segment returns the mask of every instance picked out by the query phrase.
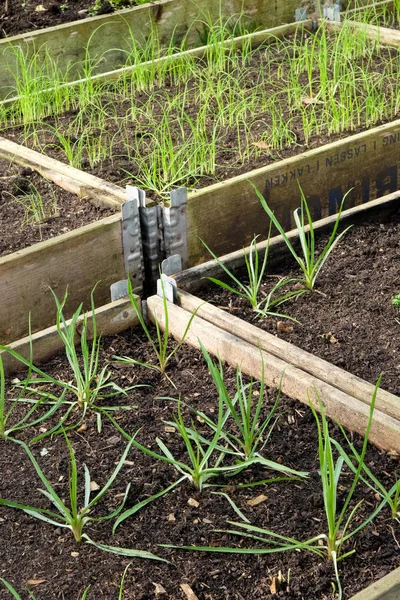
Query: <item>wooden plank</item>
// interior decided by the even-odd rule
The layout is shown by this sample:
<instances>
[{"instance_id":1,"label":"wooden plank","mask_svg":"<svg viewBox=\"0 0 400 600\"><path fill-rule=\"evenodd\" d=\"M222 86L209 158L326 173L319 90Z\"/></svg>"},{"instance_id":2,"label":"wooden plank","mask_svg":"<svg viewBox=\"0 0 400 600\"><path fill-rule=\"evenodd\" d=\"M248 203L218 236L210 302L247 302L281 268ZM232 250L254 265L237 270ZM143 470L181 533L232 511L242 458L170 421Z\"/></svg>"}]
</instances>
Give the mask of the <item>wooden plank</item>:
<instances>
[{"instance_id":1,"label":"wooden plank","mask_svg":"<svg viewBox=\"0 0 400 600\"><path fill-rule=\"evenodd\" d=\"M351 598L350 600L398 600L400 597L400 568L396 569L367 588L363 590Z\"/></svg>"},{"instance_id":2,"label":"wooden plank","mask_svg":"<svg viewBox=\"0 0 400 600\"><path fill-rule=\"evenodd\" d=\"M394 0L382 0L382 1L365 4L359 5L353 2L350 4L348 4L346 9L344 9L342 13L343 17L351 17L357 18L357 13L364 13L367 11L372 11L378 15L381 11L392 10L394 7Z\"/></svg>"},{"instance_id":3,"label":"wooden plank","mask_svg":"<svg viewBox=\"0 0 400 600\"><path fill-rule=\"evenodd\" d=\"M397 30L374 25L370 25L360 22L346 20L345 23L346 27L350 26L354 31L366 33L365 34L369 40L376 41L380 44L398 48L400 45L400 31ZM337 31L341 29L344 23L330 22L326 22L327 31Z\"/></svg>"},{"instance_id":4,"label":"wooden plank","mask_svg":"<svg viewBox=\"0 0 400 600\"><path fill-rule=\"evenodd\" d=\"M309 395L315 407L318 408L315 393L317 391L323 403L327 416L343 424L349 430L364 434L369 417L369 407L367 402L362 402L279 358L248 343L233 334L226 332L195 315L185 341L198 349L200 340L209 352L234 367L240 366L243 372L257 379L261 379L263 362L265 369L265 381L268 386L278 388L283 374L282 391L290 397L307 404ZM387 451L394 450L400 452L400 421L379 411L375 410L369 438L372 443ZM169 303L168 308L170 334L177 339L181 339L192 314L181 308ZM157 321L162 329L165 329L165 317L162 298L153 296L147 300L148 314L153 322Z\"/></svg>"},{"instance_id":5,"label":"wooden plank","mask_svg":"<svg viewBox=\"0 0 400 600\"><path fill-rule=\"evenodd\" d=\"M256 184L286 231L293 227L293 212L300 204L299 182L308 200L315 220L336 213L344 193L353 188L344 208L365 203L398 190L399 186L400 149L400 119L392 122L323 146L211 186L190 193L187 206L188 266L192 266L208 260L210 256L201 242L202 238L217 255L224 255L250 243L254 234L260 234L265 240L269 226L268 219L250 183Z\"/></svg>"},{"instance_id":6,"label":"wooden plank","mask_svg":"<svg viewBox=\"0 0 400 600\"><path fill-rule=\"evenodd\" d=\"M112 71L124 65L126 61L126 53L130 48L132 39L141 44L149 37L152 30L157 32L161 43L165 48L172 39L179 41L186 37L188 47L200 46L201 42L198 31L202 30L201 21L208 20L212 22L231 20L237 15L243 13L245 23L254 23L263 28L268 28L294 21L295 11L300 0L273 0L267 3L263 0L231 0L227 2L211 0L202 0L201 5L189 0L162 0L156 4L152 3L121 11L115 14L98 16L5 39L0 41L0 88L3 98L10 95L15 87L13 75L17 68L15 49L21 48L28 57L38 52L38 60L42 62L47 51L56 62L60 70L64 73L68 72L68 79L73 80L79 77L86 58L86 49L89 45L89 57L97 59L96 72Z\"/></svg>"},{"instance_id":7,"label":"wooden plank","mask_svg":"<svg viewBox=\"0 0 400 600\"><path fill-rule=\"evenodd\" d=\"M38 172L44 177L70 192L74 193L80 197L89 199L94 204L113 208L120 209L122 203L126 201L126 193L124 189L116 185L85 172L4 138L0 136L0 157L23 166L28 167Z\"/></svg>"},{"instance_id":8,"label":"wooden plank","mask_svg":"<svg viewBox=\"0 0 400 600\"><path fill-rule=\"evenodd\" d=\"M244 256L249 255L250 246L232 252L219 257L218 261L210 260L175 274L174 277L180 289L194 293L204 287L204 279L208 277L223 278L225 274L219 263L221 263L234 273L245 268ZM341 217L341 224L353 223L362 217L372 215L376 212L387 213L397 211L400 198L400 190L364 204L359 205L343 211ZM282 235L271 237L270 242L264 241L257 244L257 248L261 259L263 259L267 245L269 248L269 264L274 261L275 257L281 259L283 253L287 252L287 247ZM313 223L313 227L316 233L320 234L326 231L330 231L336 220L337 215L331 215ZM298 229L293 229L285 233L294 246L298 240ZM309 232L309 227L305 225L305 231Z\"/></svg>"},{"instance_id":9,"label":"wooden plank","mask_svg":"<svg viewBox=\"0 0 400 600\"><path fill-rule=\"evenodd\" d=\"M30 356L30 348L32 343L32 353L33 363L37 365L48 360L58 352L65 348L55 325L44 330L16 341L8 345L9 348L17 352L25 358L29 360ZM97 331L98 335L113 335L125 330L130 327L137 325L139 322L136 311L132 306L130 300L126 299L122 299L115 302L110 303L100 307L95 310ZM9 375L14 372L20 371L24 369L20 362L5 350L0 352L3 363L5 374ZM91 339L90 331L92 323L92 314L90 311L87 315L89 330L89 339ZM83 316L78 320L77 331L79 331L79 326L83 320ZM76 343L80 342L78 332L76 338ZM136 295L136 300L140 302L140 298Z\"/></svg>"},{"instance_id":10,"label":"wooden plank","mask_svg":"<svg viewBox=\"0 0 400 600\"><path fill-rule=\"evenodd\" d=\"M69 295L66 307L66 315L70 316L82 300L86 306L90 306L90 293L95 284L100 281L95 293L96 306L107 303L110 298L110 285L116 281L124 278L124 268L121 235L121 215L114 215L104 219L4 257L0 258L0 343L6 344L27 335L29 312L31 316L32 332L37 332L53 324L56 312L54 300L50 288L61 298L68 286Z\"/></svg>"},{"instance_id":11,"label":"wooden plank","mask_svg":"<svg viewBox=\"0 0 400 600\"><path fill-rule=\"evenodd\" d=\"M374 391L374 386L366 381L294 345L212 305L186 292L178 291L178 301L180 306L187 311L196 313L201 318L227 332L234 332L237 337L271 354L312 375L362 402L369 403ZM376 408L382 412L400 421L400 398L380 388L377 395Z\"/></svg>"}]
</instances>

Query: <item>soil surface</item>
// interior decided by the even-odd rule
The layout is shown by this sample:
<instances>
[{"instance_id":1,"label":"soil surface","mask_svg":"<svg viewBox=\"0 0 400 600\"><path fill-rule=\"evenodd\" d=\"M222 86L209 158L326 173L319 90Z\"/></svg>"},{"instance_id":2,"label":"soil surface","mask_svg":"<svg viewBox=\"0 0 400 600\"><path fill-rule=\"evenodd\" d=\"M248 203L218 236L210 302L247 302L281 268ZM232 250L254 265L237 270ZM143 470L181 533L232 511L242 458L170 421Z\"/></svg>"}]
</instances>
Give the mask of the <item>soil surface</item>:
<instances>
[{"instance_id":1,"label":"soil surface","mask_svg":"<svg viewBox=\"0 0 400 600\"><path fill-rule=\"evenodd\" d=\"M158 544L252 547L258 543L215 530L228 528L226 520L240 520L224 496L212 494L219 488L206 488L200 493L187 482L145 507L128 519L111 535L113 521L86 524L86 534L96 542L151 551L171 563L120 557L86 544L76 544L70 531L40 521L17 509L1 507L0 576L12 583L21 594L28 586L39 600L80 599L85 587L91 586L88 599L117 600L119 584L125 567L129 564L122 598L140 600L244 600L288 599L319 600L334 599L332 563L313 554L293 552L260 556L207 553L161 548ZM282 396L276 413L277 421L263 454L270 459L312 473L308 480L263 484L256 487L239 487L245 483L255 482L274 476L274 472L255 466L232 478L215 480L253 524L303 540L326 530L318 467L317 437L315 420L309 408ZM183 346L167 368L176 389L158 372L139 367L111 366L112 378L121 387L146 384L106 403L133 407L113 413L120 427L131 434L140 429L137 438L143 445L156 449L155 437L159 436L179 460L187 459L182 443L164 422L176 415L177 402L164 397L180 397L189 404L215 419L218 397L200 352ZM345 547L357 551L339 564L344 600L400 565L399 526L385 509ZM129 454L125 465L92 516L104 515L116 508L121 501L127 484L131 484L126 507L130 507L167 487L179 477L172 467L133 448ZM104 485L120 458L127 443L109 421L104 417L102 433L98 434L94 410L88 410L83 427L68 434L78 462L81 494L83 481L83 462L88 466L93 487ZM27 504L50 508L49 503L36 488L43 487L23 449L10 441L2 441L0 460L0 496ZM61 434L32 445L31 450L61 498L68 498L68 450ZM155 363L147 342L137 329L103 341L101 359L124 355ZM371 446L367 454L367 463L385 485L393 485L397 461ZM378 504L373 492L360 483L353 501L363 500L353 526L365 519ZM68 382L73 378L65 360L59 356L45 367L45 371ZM345 471L340 481L339 510L353 479ZM54 419L47 424L27 429L21 437L27 441L55 423ZM268 391L259 420L266 417L275 400L275 392ZM226 386L233 393L235 382L235 370L224 368ZM202 435L210 437L203 421L195 418L194 422ZM189 410L182 405L184 420L190 425ZM341 440L339 430L332 425L331 434ZM9 593L1 589L0 598L10 598ZM354 442L360 449L360 440L355 436ZM78 410L74 415L74 422L78 421Z\"/></svg>"},{"instance_id":2,"label":"soil surface","mask_svg":"<svg viewBox=\"0 0 400 600\"><path fill-rule=\"evenodd\" d=\"M392 298L400 292L399 262L400 258L400 212L390 217L355 225L344 235L322 269L316 283L316 291L303 294L279 306L277 311L298 320L298 323L280 318L260 318L248 307L247 302L213 285L201 295L210 302L223 307L240 317L374 384L383 372L382 387L400 396L400 324L396 322L398 314L392 304ZM277 282L276 275L298 279L302 273L292 258L286 258L273 269L274 276L268 276L262 286L262 292L265 296ZM317 253L321 252L329 237L324 235L317 241ZM297 284L293 282L287 289L292 291Z\"/></svg>"},{"instance_id":3,"label":"soil surface","mask_svg":"<svg viewBox=\"0 0 400 600\"><path fill-rule=\"evenodd\" d=\"M119 0L115 1L103 0L71 0L2 0L0 10L0 39L57 25L74 21L91 16L112 13L117 5L121 9L128 8L145 3L135 0Z\"/></svg>"},{"instance_id":4,"label":"soil surface","mask_svg":"<svg viewBox=\"0 0 400 600\"><path fill-rule=\"evenodd\" d=\"M113 214L114 210L95 206L88 201L66 191L45 179L33 170L24 168L12 164L0 159L0 256L6 255L34 244L54 237Z\"/></svg>"}]
</instances>

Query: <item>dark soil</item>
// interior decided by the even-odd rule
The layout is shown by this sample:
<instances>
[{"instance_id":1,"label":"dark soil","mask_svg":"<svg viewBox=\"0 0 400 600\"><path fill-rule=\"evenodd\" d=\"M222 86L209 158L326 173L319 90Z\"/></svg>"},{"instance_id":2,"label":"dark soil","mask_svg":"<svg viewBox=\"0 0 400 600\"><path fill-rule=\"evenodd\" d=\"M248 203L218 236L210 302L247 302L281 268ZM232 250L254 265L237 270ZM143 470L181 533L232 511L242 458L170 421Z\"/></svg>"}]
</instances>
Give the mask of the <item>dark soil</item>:
<instances>
[{"instance_id":1,"label":"dark soil","mask_svg":"<svg viewBox=\"0 0 400 600\"><path fill-rule=\"evenodd\" d=\"M332 564L312 554L296 552L264 556L249 556L192 552L160 548L157 544L232 546L251 546L248 540L212 530L227 527L226 520L239 520L224 497L212 494L207 488L200 493L187 483L147 506L120 526L115 535L111 535L112 522L89 524L85 532L96 542L150 551L169 560L170 564L118 557L85 544L76 545L70 532L39 521L24 513L10 508L1 508L0 574L22 592L26 586L33 590L39 600L78 599L88 584L92 585L88 599L116 600L122 573L129 563L123 598L189 600L179 585L188 584L199 600L263 600L276 598L318 600L334 598ZM308 470L313 474L307 481L285 482L240 489L237 484L265 479L274 473L254 467L227 481L225 490L252 523L302 540L325 531L323 504L317 470L317 438L314 418L307 407L283 397L278 408L278 420L265 451L265 456L294 468ZM158 396L177 396L212 417L217 411L217 395L203 360L197 351L183 346L167 371L177 389L156 372L136 367L112 367L113 380L122 386L145 384L149 386L132 390L114 402L132 405L133 410L114 413L120 426L131 434L141 428L138 438L144 445L155 448L155 437L159 435L178 458L185 460L185 452L175 433L170 433L163 422L176 414L176 402ZM400 565L397 525L385 508L371 524L363 529L346 549L355 548L357 552L339 564L345 599ZM118 506L127 484L131 483L128 507L158 492L179 477L173 468L134 449L130 452L125 466L93 515L105 514ZM77 457L82 484L84 462L89 466L92 481L104 485L124 450L126 442L109 421L104 418L102 435L97 433L95 414L89 411L82 429L68 434ZM2 443L0 465L0 496L44 508L48 503L35 488L42 487L24 451L9 440ZM62 435L33 444L32 451L62 499L68 496L68 452ZM143 335L135 330L103 341L102 359L116 354L154 361ZM367 463L386 485L392 485L397 462L372 446L368 451ZM370 489L360 485L353 501L364 500L355 521L359 524L378 504ZM73 379L65 361L60 356L46 366L46 371L66 380ZM235 372L228 368L223 371L229 390L234 390ZM339 507L352 478L345 473L340 489ZM269 392L260 418L265 417L274 400L274 392ZM247 502L262 494L266 496L264 501L253 507ZM280 592L273 592L280 571L283 577ZM37 432L32 428L23 434L26 442ZM199 420L194 420L204 436L208 434ZM332 427L332 435L340 437L337 427ZM10 598L3 589L0 598ZM188 410L184 409L185 418L189 424Z\"/></svg>"},{"instance_id":2,"label":"dark soil","mask_svg":"<svg viewBox=\"0 0 400 600\"><path fill-rule=\"evenodd\" d=\"M374 384L383 372L382 387L400 396L400 326L396 321L397 314L391 302L393 297L400 292L399 262L400 258L400 213L389 218L377 217L375 221L355 225L346 233L332 253L317 279L316 291L304 294L280 306L278 311L298 320L301 324L276 318L259 319L248 307L246 302L214 286L201 295L209 301L230 310L236 315ZM293 258L284 258L274 269L274 273L280 276L298 278L302 275ZM263 286L263 292L268 293L277 280L268 276ZM318 242L316 251L321 252L329 236L324 236Z\"/></svg>"},{"instance_id":3,"label":"dark soil","mask_svg":"<svg viewBox=\"0 0 400 600\"><path fill-rule=\"evenodd\" d=\"M0 163L0 257L35 244L67 232L100 219L113 213L112 209L96 207L88 201L66 191L48 181L32 170L20 167L3 160ZM29 208L29 197L37 197L37 193L43 203L45 214L44 218L39 222L34 219L34 214Z\"/></svg>"},{"instance_id":4,"label":"dark soil","mask_svg":"<svg viewBox=\"0 0 400 600\"><path fill-rule=\"evenodd\" d=\"M114 12L113 2L106 0L101 0L98 4L99 9L91 12L91 7L95 6L95 0L2 0L0 11L0 39L23 33L71 22L94 15L100 15ZM141 3L134 0L121 0L119 3L121 9L125 8L129 8Z\"/></svg>"}]
</instances>

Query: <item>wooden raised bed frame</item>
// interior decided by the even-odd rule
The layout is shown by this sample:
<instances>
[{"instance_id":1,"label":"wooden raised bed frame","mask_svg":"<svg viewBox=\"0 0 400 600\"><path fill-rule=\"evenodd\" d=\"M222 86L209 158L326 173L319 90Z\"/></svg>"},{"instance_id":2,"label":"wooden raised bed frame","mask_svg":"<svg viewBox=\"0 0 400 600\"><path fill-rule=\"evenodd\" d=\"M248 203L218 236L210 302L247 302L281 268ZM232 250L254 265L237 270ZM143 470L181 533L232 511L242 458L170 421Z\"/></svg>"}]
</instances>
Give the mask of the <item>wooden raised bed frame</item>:
<instances>
[{"instance_id":1,"label":"wooden raised bed frame","mask_svg":"<svg viewBox=\"0 0 400 600\"><path fill-rule=\"evenodd\" d=\"M30 313L32 333L53 325L56 311L51 289L61 298L68 286L69 292L65 313L70 316L80 302L89 307L91 290L98 283L95 295L96 305L102 305L110 301L110 285L126 277L122 240L121 204L127 200L125 190L11 142L0 138L0 156L37 171L44 177L70 192L96 204L119 209L116 214L0 258L0 343L7 344L26 336L29 330L28 317ZM134 289L140 291L142 286L142 273L140 268L140 272L130 273ZM139 239L139 253L141 248Z\"/></svg>"}]
</instances>

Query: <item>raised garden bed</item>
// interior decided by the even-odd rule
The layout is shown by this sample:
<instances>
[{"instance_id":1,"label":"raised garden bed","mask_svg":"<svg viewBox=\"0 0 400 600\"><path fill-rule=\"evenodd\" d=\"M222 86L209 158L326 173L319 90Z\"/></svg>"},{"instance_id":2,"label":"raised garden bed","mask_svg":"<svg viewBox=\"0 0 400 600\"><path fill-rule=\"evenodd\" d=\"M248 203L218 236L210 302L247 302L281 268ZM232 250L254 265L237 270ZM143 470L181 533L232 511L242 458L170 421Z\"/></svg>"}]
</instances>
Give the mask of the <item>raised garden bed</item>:
<instances>
[{"instance_id":1,"label":"raised garden bed","mask_svg":"<svg viewBox=\"0 0 400 600\"><path fill-rule=\"evenodd\" d=\"M150 44L154 46L149 58L156 56L160 48L179 46L184 41L185 48L203 45L210 24L216 23L226 27L226 33L230 35L235 31L237 35L246 30L263 29L294 21L297 0L276 1L268 8L262 0L233 0L228 7L223 3L204 0L199 3L183 0L163 0L155 3L148 3L115 13L92 17L8 38L0 41L0 97L9 96L15 88L13 73L17 72L19 63L33 63L33 68L45 63L55 65L66 80L73 81L84 73L87 77L88 57L92 62L93 72L102 73L119 68L137 61L133 56L127 61L133 46L145 48ZM67 19L72 13L65 10L61 19ZM73 7L73 0L68 0L63 6ZM26 31L34 28L20 21ZM47 13L40 12L40 19ZM55 0L52 6L59 3Z\"/></svg>"},{"instance_id":2,"label":"raised garden bed","mask_svg":"<svg viewBox=\"0 0 400 600\"><path fill-rule=\"evenodd\" d=\"M140 107L134 114L141 125L132 127L131 110L126 104L124 121L121 114L112 112L122 84L110 84L107 113L81 108L83 112L65 114L54 120L47 118L42 126L35 126L35 136L25 139L31 145L34 139L48 152L61 157L62 138L55 139L55 135L73 133L72 144L73 160L79 158L80 142L92 149L90 158L83 152L82 160L86 169L114 180L127 177L129 181L156 192L184 182L198 186L197 178L207 185L214 176L225 181L190 193L187 209L187 266L206 260L207 255L199 239L204 239L220 254L233 250L240 244L248 244L255 229L265 236L268 230L259 230L261 212L255 193L247 182L248 178L264 193L273 207L280 212L285 228L290 229L290 212L297 206L299 195L297 179L311 201L315 217L334 213L344 193L353 186L354 190L348 202L356 205L397 189L397 142L399 125L397 121L324 145L328 141L374 123L389 120L397 113L390 106L389 79L382 69L391 69L395 81L397 74L397 51L365 40L368 35L367 26L363 30L345 36L360 62L356 68L363 72L365 47L375 67L371 74L371 82L358 98L360 112L348 113L346 128L340 119L335 122L326 102L320 99L316 81L301 75L291 114L285 115L292 120L288 129L286 120L277 125L268 121L267 105L249 130L247 110L238 124L240 135L238 139L234 124L222 127L213 120L218 139L215 140L219 169L204 163L185 165L185 161L194 156L193 147L200 151L205 148L200 127L191 127L189 121L179 123L171 96L169 102L171 130L164 130L170 148L158 142L166 115L162 87L134 96ZM258 77L256 57L268 56L277 62L271 68L271 78L278 78L294 39L282 46L280 41L264 50L255 50L246 72ZM161 69L167 62L159 61L157 68L157 84L163 83L178 98L176 87ZM297 33L298 51L304 51L325 34L321 28L315 39L307 30L301 42ZM114 160L98 158L108 144L118 118L117 137L112 138ZM343 41L344 29L342 25L339 33L327 33L327 40ZM7 130L8 136L23 140L27 131ZM186 116L195 125L199 117L191 107ZM295 31L295 26L286 26L280 30L280 35ZM178 67L193 69L186 63L173 62L175 73ZM84 119L86 136L82 139L79 119ZM332 111L342 104L339 98L333 98ZM276 105L276 98L271 98L272 88L266 86L267 96ZM216 99L209 101L210 107L218 111ZM327 129L319 132L319 122L325 122ZM123 140L135 141L127 150ZM157 143L151 138L157 125ZM242 72L236 62L232 73ZM231 61L238 60L238 54L231 52ZM368 98L373 89L374 101L370 104ZM228 179L231 174L243 172L240 176ZM257 33L254 39L260 44L261 36ZM177 60L189 60L186 53ZM92 123L92 134L88 133L88 123ZM196 178L200 168L206 174ZM239 140L242 154L237 154ZM207 162L214 155L207 152ZM146 85L155 84L153 77ZM384 86L379 90L378 79ZM371 107L378 111L372 116ZM123 169L134 174L131 178ZM210 134L206 128L203 137Z\"/></svg>"},{"instance_id":3,"label":"raised garden bed","mask_svg":"<svg viewBox=\"0 0 400 600\"><path fill-rule=\"evenodd\" d=\"M34 519L31 515L3 506L1 511L3 538L1 576L22 593L26 586L44 600L60 593L79 598L90 584L89 597L109 598L117 595L124 569L130 564L124 580L124 595L142 599L161 596L184 599L189 598L224 600L228 594L231 598L272 598L277 594L289 598L320 600L322 594L334 598L332 564L307 552L294 552L262 556L204 553L162 548L158 544L241 547L254 546L252 542L213 529L225 529L227 520L238 520L237 514L224 496L213 495L212 491L223 491L252 523L297 538L305 539L324 530L325 520L318 470L316 423L310 410L282 395L275 415L277 420L265 450L269 459L296 469L307 469L314 475L306 481L283 481L252 487L246 486L270 475L270 471L257 465L230 478L223 489L204 488L201 492L184 482L158 500L151 502L121 524L114 535L110 534L114 521L89 524L85 531L95 543L150 552L168 560L170 564L111 554L89 544L74 542L71 532ZM123 387L145 384L149 386L133 389L113 402L132 408L114 412L118 430L104 417L102 421L102 433L98 434L96 412L88 408L83 426L68 433L79 467L79 475L83 477L82 462L89 466L92 494L106 482L126 447L121 431L132 433L140 428L140 442L154 449L156 436L161 437L179 460L186 460L185 450L177 434L165 421L170 420L177 410L176 401L158 396L181 397L189 406L214 419L217 410L218 396L201 353L183 345L166 370L175 387L157 372L142 367L110 365L112 381ZM355 537L356 554L340 562L340 575L344 600L349 599L359 590L366 594L368 584L396 568L400 564L395 529L385 510ZM147 500L178 479L176 470L136 449L131 451L120 473L93 516L110 512L118 506L129 482L131 487L126 508ZM36 506L49 506L36 489L39 480L24 450L8 440L3 439L0 496ZM31 450L60 497L67 498L69 452L62 434L33 443ZM100 354L100 367L117 354L155 364L145 336L136 328L102 340ZM385 453L369 446L365 460L387 486L392 486L396 462ZM372 490L360 483L352 502L363 500L357 519L367 518L379 503ZM74 379L65 358L60 355L41 367L48 375L70 382ZM29 441L35 435L42 435L59 421L54 417L19 434L17 438ZM207 324L196 316L189 331L193 340L201 330L206 347L214 345L206 333ZM224 381L230 394L236 389L236 370L223 365ZM264 418L273 405L276 393L270 389L259 417ZM153 296L148 302L150 317L162 310L162 299ZM178 308L169 305L170 324L177 334ZM203 420L195 419L196 426L204 437L210 435ZM384 591L396 590L397 575L394 571ZM349 472L343 479L340 495L343 499L351 479ZM330 426L331 436L342 441L338 427ZM190 423L190 411L182 405L183 418ZM126 301L120 301L119 310L130 311ZM360 449L362 440L355 435L352 440ZM111 307L104 307L105 324ZM390 600L382 595L364 597ZM22 552L24 556L23 566L18 559ZM224 478L214 482L224 485ZM17 407L16 418L23 408ZM76 420L80 413L71 413Z\"/></svg>"}]
</instances>

